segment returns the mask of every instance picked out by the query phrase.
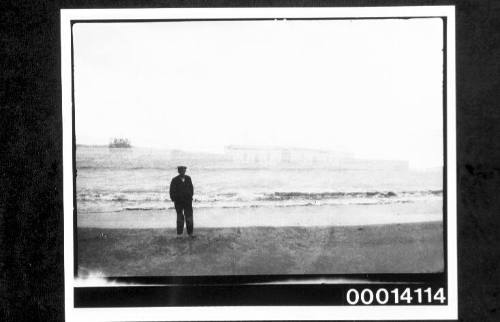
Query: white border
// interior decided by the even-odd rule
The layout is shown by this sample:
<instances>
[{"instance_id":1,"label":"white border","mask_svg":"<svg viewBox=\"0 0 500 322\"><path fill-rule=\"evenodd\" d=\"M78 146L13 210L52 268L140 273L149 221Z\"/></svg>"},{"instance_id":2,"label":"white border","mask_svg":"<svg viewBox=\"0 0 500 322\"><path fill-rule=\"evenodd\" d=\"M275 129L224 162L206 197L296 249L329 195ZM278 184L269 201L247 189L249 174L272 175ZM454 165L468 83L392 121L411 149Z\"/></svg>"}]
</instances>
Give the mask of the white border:
<instances>
[{"instance_id":1,"label":"white border","mask_svg":"<svg viewBox=\"0 0 500 322\"><path fill-rule=\"evenodd\" d=\"M186 9L61 9L61 51L63 143L64 224L65 305L66 321L135 321L146 320L150 321L169 320L259 320L373 320L392 319L396 320L423 319L458 319L457 275L456 161L455 68L455 6L422 6L418 7L394 7L324 8L258 8ZM226 18L327 17L399 17L413 17L440 16L447 17L447 185L447 228L448 306L308 306L210 307L109 308L89 309L74 308L73 247L73 194L72 125L71 20L124 19L182 19L205 18Z\"/></svg>"}]
</instances>

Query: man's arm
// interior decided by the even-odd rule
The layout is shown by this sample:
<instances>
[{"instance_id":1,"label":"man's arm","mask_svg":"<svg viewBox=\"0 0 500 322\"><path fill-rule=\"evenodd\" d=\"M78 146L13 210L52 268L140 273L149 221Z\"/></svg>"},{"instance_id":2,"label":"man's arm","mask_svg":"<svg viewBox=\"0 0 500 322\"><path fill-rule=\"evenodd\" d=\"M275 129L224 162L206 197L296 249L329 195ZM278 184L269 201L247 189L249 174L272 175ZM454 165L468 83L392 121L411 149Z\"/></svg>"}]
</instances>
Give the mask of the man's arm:
<instances>
[{"instance_id":1,"label":"man's arm","mask_svg":"<svg viewBox=\"0 0 500 322\"><path fill-rule=\"evenodd\" d=\"M191 196L192 198L194 194L194 189L190 176L189 178L189 188Z\"/></svg>"},{"instance_id":2,"label":"man's arm","mask_svg":"<svg viewBox=\"0 0 500 322\"><path fill-rule=\"evenodd\" d=\"M173 178L170 184L169 191L171 201L175 202L175 195L176 191L175 190L174 180Z\"/></svg>"}]
</instances>

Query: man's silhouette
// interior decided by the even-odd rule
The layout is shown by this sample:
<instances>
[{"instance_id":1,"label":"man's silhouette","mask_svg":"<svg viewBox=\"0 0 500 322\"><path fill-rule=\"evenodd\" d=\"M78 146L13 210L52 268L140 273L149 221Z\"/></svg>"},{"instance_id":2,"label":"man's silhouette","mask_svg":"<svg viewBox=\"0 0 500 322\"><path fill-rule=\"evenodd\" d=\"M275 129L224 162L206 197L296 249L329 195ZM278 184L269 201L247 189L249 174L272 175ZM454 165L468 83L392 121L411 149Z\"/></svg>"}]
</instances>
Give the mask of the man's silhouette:
<instances>
[{"instance_id":1,"label":"man's silhouette","mask_svg":"<svg viewBox=\"0 0 500 322\"><path fill-rule=\"evenodd\" d=\"M177 235L182 235L185 221L188 235L193 236L193 217L192 200L194 191L192 182L190 177L185 174L187 167L179 165L178 170L179 175L173 178L170 185L170 198L174 203L177 215Z\"/></svg>"}]
</instances>

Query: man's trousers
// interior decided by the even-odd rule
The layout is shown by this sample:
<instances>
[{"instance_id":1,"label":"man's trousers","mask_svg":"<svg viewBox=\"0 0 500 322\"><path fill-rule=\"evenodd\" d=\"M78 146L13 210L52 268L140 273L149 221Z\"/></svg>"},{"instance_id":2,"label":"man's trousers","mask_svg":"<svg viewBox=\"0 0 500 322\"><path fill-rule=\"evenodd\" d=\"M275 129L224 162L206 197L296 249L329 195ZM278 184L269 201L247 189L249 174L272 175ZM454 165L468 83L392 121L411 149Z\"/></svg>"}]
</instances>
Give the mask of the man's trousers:
<instances>
[{"instance_id":1,"label":"man's trousers","mask_svg":"<svg viewBox=\"0 0 500 322\"><path fill-rule=\"evenodd\" d=\"M180 235L183 233L184 223L185 221L188 235L191 235L193 232L193 214L192 201L179 201L174 203L175 204L175 208L177 215L177 234Z\"/></svg>"}]
</instances>

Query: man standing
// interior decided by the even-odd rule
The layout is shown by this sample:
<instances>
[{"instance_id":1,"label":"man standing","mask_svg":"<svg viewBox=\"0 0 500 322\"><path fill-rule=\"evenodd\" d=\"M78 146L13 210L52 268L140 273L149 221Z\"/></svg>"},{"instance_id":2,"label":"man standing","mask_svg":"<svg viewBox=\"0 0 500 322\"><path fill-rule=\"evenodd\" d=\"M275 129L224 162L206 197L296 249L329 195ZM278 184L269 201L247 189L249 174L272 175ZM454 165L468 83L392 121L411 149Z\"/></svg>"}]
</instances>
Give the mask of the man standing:
<instances>
[{"instance_id":1,"label":"man standing","mask_svg":"<svg viewBox=\"0 0 500 322\"><path fill-rule=\"evenodd\" d=\"M173 178L170 185L170 198L174 203L177 215L177 236L182 235L185 221L188 235L192 237L193 235L193 218L192 199L194 191L192 182L189 176L185 175L187 167L179 165L178 170L179 175Z\"/></svg>"}]
</instances>

